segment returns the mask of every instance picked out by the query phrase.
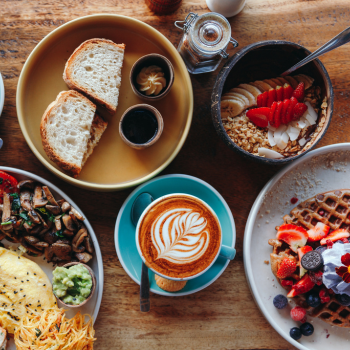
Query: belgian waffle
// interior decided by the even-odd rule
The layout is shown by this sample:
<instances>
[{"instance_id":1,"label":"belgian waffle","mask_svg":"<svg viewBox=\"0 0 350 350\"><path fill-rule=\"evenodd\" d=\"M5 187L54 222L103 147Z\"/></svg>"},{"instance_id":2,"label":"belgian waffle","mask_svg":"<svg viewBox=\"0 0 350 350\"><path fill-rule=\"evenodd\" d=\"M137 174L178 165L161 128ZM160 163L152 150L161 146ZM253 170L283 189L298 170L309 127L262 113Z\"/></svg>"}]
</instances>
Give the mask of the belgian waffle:
<instances>
[{"instance_id":1,"label":"belgian waffle","mask_svg":"<svg viewBox=\"0 0 350 350\"><path fill-rule=\"evenodd\" d=\"M350 189L340 189L319 194L301 203L290 212L290 214L283 217L284 223L293 224L304 227L307 231L318 223L316 222L321 222L329 226L332 231L342 227L350 232ZM312 317L317 317L330 324L339 327L350 328L350 307L344 306L339 303L334 295L331 295L330 301L321 305L316 308L309 306L306 301L305 295L301 294L293 298L296 304L306 309L308 315ZM270 256L271 264L271 268L278 281L281 282L276 275L281 261L286 257L297 260L297 255L284 243L276 239L270 239L269 244L273 246L273 251ZM298 260L297 265L301 264Z\"/></svg>"}]
</instances>

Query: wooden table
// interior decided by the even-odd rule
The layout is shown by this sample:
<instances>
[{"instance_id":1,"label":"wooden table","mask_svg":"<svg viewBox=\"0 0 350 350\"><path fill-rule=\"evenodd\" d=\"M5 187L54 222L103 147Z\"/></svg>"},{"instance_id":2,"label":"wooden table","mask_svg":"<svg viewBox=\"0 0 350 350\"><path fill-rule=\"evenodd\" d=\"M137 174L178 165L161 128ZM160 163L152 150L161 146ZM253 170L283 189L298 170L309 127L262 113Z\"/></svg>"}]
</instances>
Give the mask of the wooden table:
<instances>
[{"instance_id":1,"label":"wooden table","mask_svg":"<svg viewBox=\"0 0 350 350\"><path fill-rule=\"evenodd\" d=\"M162 174L182 173L199 177L214 186L223 196L230 206L237 225L237 256L219 279L205 290L187 297L171 298L151 294L151 311L146 314L139 313L139 287L126 274L118 260L114 246L114 227L119 208L132 189L113 193L95 193L82 190L67 184L53 175L36 159L23 138L16 116L16 87L20 72L27 57L41 39L55 28L77 17L98 13L113 13L135 17L153 26L166 36L176 46L183 34L173 26L173 21L183 19L189 11L204 13L208 11L204 0L184 0L181 8L171 15L157 16L150 12L143 0L61 0L0 0L0 70L4 79L6 94L4 111L0 119L0 136L4 141L4 146L0 153L0 164L33 172L51 181L72 197L90 220L98 237L103 255L105 278L103 299L96 325L97 342L95 348L100 350L119 349L216 349L294 349L271 328L255 304L249 290L244 273L242 250L245 223L254 200L264 185L279 169L245 160L233 152L220 140L213 127L210 111L210 96L217 73L192 76L195 103L193 123L187 141L179 154ZM233 37L239 41L240 47L262 40L276 39L293 41L302 44L312 51L350 25L350 13L348 0L316 0L312 1L284 0L248 0L243 12L230 20ZM350 132L349 111L349 96L350 44L325 55L321 59L330 75L335 93L335 108L330 128L318 147L348 141Z\"/></svg>"}]
</instances>

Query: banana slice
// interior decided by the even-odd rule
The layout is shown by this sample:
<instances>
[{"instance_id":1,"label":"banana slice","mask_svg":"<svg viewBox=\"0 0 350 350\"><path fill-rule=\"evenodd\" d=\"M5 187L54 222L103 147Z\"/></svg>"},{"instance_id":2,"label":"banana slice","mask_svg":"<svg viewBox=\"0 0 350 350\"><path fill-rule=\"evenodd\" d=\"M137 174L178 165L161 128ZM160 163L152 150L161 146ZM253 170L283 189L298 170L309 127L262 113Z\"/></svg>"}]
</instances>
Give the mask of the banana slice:
<instances>
[{"instance_id":1,"label":"banana slice","mask_svg":"<svg viewBox=\"0 0 350 350\"><path fill-rule=\"evenodd\" d=\"M276 86L282 86L283 88L283 82L282 82L278 79L276 78L272 78L274 79L270 79L278 85Z\"/></svg>"},{"instance_id":2,"label":"banana slice","mask_svg":"<svg viewBox=\"0 0 350 350\"><path fill-rule=\"evenodd\" d=\"M226 93L223 95L221 100L227 100L233 98L240 99L244 104L246 109L247 108L249 107L249 99L242 94L235 92L231 92L231 91L227 93Z\"/></svg>"},{"instance_id":3,"label":"banana slice","mask_svg":"<svg viewBox=\"0 0 350 350\"><path fill-rule=\"evenodd\" d=\"M304 81L305 87L305 89L307 89L313 85L314 79L304 74L300 74L298 75L294 78L298 79L297 76L303 78L308 81L309 84L306 84Z\"/></svg>"},{"instance_id":4,"label":"banana slice","mask_svg":"<svg viewBox=\"0 0 350 350\"><path fill-rule=\"evenodd\" d=\"M246 109L244 104L241 99L237 99L232 97L231 99L221 101L221 113L225 115L225 113L229 113L229 116L234 117L238 115L244 111Z\"/></svg>"},{"instance_id":5,"label":"banana slice","mask_svg":"<svg viewBox=\"0 0 350 350\"><path fill-rule=\"evenodd\" d=\"M290 85L291 85L293 89L296 89L297 85L298 87L298 82L294 77L290 76L285 76L284 79L287 80Z\"/></svg>"},{"instance_id":6,"label":"banana slice","mask_svg":"<svg viewBox=\"0 0 350 350\"><path fill-rule=\"evenodd\" d=\"M287 80L283 77L277 77L276 79L280 81L281 84L280 84L283 88L284 84L289 84L288 80Z\"/></svg>"},{"instance_id":7,"label":"banana slice","mask_svg":"<svg viewBox=\"0 0 350 350\"><path fill-rule=\"evenodd\" d=\"M304 75L300 74L293 77L296 79L300 84L300 82L304 82L305 86L305 90L311 87L312 85L309 80L310 79L307 79Z\"/></svg>"},{"instance_id":8,"label":"banana slice","mask_svg":"<svg viewBox=\"0 0 350 350\"><path fill-rule=\"evenodd\" d=\"M281 85L276 83L271 79L265 79L264 82L268 84L273 88L275 89L278 85Z\"/></svg>"},{"instance_id":9,"label":"banana slice","mask_svg":"<svg viewBox=\"0 0 350 350\"><path fill-rule=\"evenodd\" d=\"M242 95L244 95L249 101L249 106L247 107L251 107L256 105L256 99L253 94L246 90L242 88L234 88L229 91L231 91L239 93Z\"/></svg>"},{"instance_id":10,"label":"banana slice","mask_svg":"<svg viewBox=\"0 0 350 350\"><path fill-rule=\"evenodd\" d=\"M267 91L273 88L268 84L262 81L256 81L252 83L250 83L250 84L255 86L259 88L259 89L263 91Z\"/></svg>"},{"instance_id":11,"label":"banana slice","mask_svg":"<svg viewBox=\"0 0 350 350\"><path fill-rule=\"evenodd\" d=\"M259 95L264 91L262 91L258 88L250 84L240 84L238 87L246 90L251 93L254 97L256 99L258 95Z\"/></svg>"}]
</instances>

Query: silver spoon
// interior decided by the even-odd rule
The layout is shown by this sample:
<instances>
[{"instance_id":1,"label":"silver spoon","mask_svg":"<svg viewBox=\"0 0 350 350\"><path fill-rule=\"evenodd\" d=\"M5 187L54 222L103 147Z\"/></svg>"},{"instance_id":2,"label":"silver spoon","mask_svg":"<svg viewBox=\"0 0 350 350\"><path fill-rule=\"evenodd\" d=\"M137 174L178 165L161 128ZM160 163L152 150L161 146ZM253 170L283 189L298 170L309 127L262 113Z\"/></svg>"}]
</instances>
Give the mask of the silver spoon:
<instances>
[{"instance_id":1,"label":"silver spoon","mask_svg":"<svg viewBox=\"0 0 350 350\"><path fill-rule=\"evenodd\" d=\"M144 262L142 262L142 267L140 289L140 312L148 312L150 309L150 286L148 273L148 269ZM136 227L139 219L145 208L153 201L153 197L148 193L141 193L135 200L132 206L131 211L131 220L135 227Z\"/></svg>"},{"instance_id":2,"label":"silver spoon","mask_svg":"<svg viewBox=\"0 0 350 350\"><path fill-rule=\"evenodd\" d=\"M291 73L309 62L322 55L349 42L350 40L350 27L349 27L343 31L328 42L306 57L306 58L299 62L289 69L281 74L281 76L289 75Z\"/></svg>"}]
</instances>

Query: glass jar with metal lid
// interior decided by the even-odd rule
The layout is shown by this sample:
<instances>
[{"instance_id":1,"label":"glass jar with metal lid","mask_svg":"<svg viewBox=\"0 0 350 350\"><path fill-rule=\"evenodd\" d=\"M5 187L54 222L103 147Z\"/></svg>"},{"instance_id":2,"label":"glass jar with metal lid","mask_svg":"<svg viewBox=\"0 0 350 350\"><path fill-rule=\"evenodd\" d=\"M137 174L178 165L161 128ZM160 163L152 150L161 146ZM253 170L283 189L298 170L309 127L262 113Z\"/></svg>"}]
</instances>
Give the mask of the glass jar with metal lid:
<instances>
[{"instance_id":1,"label":"glass jar with metal lid","mask_svg":"<svg viewBox=\"0 0 350 350\"><path fill-rule=\"evenodd\" d=\"M219 14L214 12L207 13L200 16L192 12L187 15L184 21L176 21L175 26L185 32L178 46L178 50L184 61L189 72L193 74L197 74L214 71L218 66L223 58L228 58L229 56L225 50L230 42L234 47L238 47L238 42L231 37L231 27L226 18Z\"/></svg>"}]
</instances>

